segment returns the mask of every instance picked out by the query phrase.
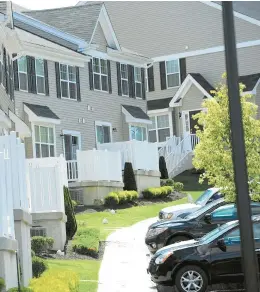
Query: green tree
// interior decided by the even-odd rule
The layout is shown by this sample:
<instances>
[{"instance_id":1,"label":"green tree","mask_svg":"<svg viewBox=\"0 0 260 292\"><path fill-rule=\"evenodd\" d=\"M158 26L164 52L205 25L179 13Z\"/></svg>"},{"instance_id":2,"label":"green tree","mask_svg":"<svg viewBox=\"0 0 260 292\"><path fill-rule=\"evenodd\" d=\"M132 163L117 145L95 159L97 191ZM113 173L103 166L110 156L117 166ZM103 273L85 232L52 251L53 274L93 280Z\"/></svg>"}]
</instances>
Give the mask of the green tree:
<instances>
[{"instance_id":1,"label":"green tree","mask_svg":"<svg viewBox=\"0 0 260 292\"><path fill-rule=\"evenodd\" d=\"M198 124L203 127L202 131L198 126L196 133L201 142L195 147L195 155L193 161L194 166L198 169L204 169L204 173L200 176L200 182L207 178L210 185L214 185L221 188L227 200L228 201L235 202L235 189L233 165L232 158L231 135L230 127L228 91L226 84L226 77L224 74L222 82L213 92L214 98L205 100L202 106L206 109L193 117L198 120ZM244 84L240 84L240 97L242 108L243 122L245 141L247 166L249 179L249 188L254 195L252 199L260 201L260 180L260 121L256 119L257 115L257 107L252 99L252 95L246 94L242 94L245 88Z\"/></svg>"},{"instance_id":2,"label":"green tree","mask_svg":"<svg viewBox=\"0 0 260 292\"><path fill-rule=\"evenodd\" d=\"M70 193L68 188L64 186L64 199L65 209L65 213L67 217L66 227L66 231L67 239L72 239L75 234L77 230L77 223L71 198Z\"/></svg>"}]
</instances>

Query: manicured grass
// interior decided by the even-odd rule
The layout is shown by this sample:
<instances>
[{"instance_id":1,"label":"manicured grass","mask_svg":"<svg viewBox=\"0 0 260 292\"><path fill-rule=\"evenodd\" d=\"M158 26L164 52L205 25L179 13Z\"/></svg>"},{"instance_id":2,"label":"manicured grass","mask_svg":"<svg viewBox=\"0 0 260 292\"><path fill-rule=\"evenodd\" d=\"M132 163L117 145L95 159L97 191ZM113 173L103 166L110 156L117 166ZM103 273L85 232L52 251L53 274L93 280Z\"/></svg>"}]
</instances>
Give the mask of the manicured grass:
<instances>
[{"instance_id":1,"label":"manicured grass","mask_svg":"<svg viewBox=\"0 0 260 292\"><path fill-rule=\"evenodd\" d=\"M48 260L49 269L52 270L70 270L76 272L79 276L81 281L82 280L94 280L98 281L98 274L101 262L102 261L90 260ZM98 282L80 282L80 288L79 292L97 292Z\"/></svg>"},{"instance_id":2,"label":"manicured grass","mask_svg":"<svg viewBox=\"0 0 260 292\"><path fill-rule=\"evenodd\" d=\"M94 228L100 228L100 240L103 241L107 238L108 235L118 228L130 226L140 221L157 216L159 211L163 208L170 206L187 202L187 198L183 198L183 199L173 202L149 205L150 206L141 206L129 208L127 209L117 210L117 213L115 215L108 212L84 213L76 215L77 220L79 225L84 222L87 227ZM201 193L201 191L197 191L193 192L189 192L195 200ZM108 224L103 224L102 222L105 217L108 221Z\"/></svg>"}]
</instances>

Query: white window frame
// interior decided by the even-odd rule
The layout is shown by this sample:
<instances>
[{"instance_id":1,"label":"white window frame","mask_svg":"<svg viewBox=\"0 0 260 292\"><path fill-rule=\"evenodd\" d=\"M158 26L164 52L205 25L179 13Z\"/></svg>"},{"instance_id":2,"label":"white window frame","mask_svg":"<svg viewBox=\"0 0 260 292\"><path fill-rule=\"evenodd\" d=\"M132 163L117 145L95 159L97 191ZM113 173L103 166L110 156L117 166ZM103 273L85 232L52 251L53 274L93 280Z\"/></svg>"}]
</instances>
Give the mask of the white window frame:
<instances>
[{"instance_id":1,"label":"white window frame","mask_svg":"<svg viewBox=\"0 0 260 292\"><path fill-rule=\"evenodd\" d=\"M26 66L26 71L27 69L26 73L25 71L20 71L19 66L19 58L17 61L18 71L19 87L19 91L26 92L28 92L28 70L27 62L27 58L26 56L22 56L25 58ZM20 80L20 73L22 74L26 74L26 78L27 90L23 89L20 88L21 83Z\"/></svg>"},{"instance_id":2,"label":"white window frame","mask_svg":"<svg viewBox=\"0 0 260 292\"><path fill-rule=\"evenodd\" d=\"M63 63L59 63L60 82L60 86L61 98L66 100L77 101L77 92L76 75L76 71L75 72L75 81L70 81L69 78L69 67L72 67L76 69L76 67L74 66L68 65ZM62 96L62 87L61 83L63 82L67 82L68 96L69 97L66 97ZM67 80L61 78L61 65L64 66L66 66L67 72ZM69 85L70 83L75 84L75 99L70 97L70 90Z\"/></svg>"},{"instance_id":3,"label":"white window frame","mask_svg":"<svg viewBox=\"0 0 260 292\"><path fill-rule=\"evenodd\" d=\"M124 63L120 63L120 72L121 88L122 96L130 97L129 96L129 87L128 72L128 65ZM123 94L123 91L122 80L127 81L128 91L128 95ZM123 78L122 75L122 65L125 65L127 69L127 78Z\"/></svg>"},{"instance_id":4,"label":"white window frame","mask_svg":"<svg viewBox=\"0 0 260 292\"><path fill-rule=\"evenodd\" d=\"M159 142L159 135L158 131L160 130L167 129L169 128L170 132L170 136L168 137L172 137L173 135L172 115L172 114L171 110L170 112L164 112L156 114L150 115L148 116L151 118L155 117L155 128L151 129L148 128L148 142L149 140L149 132L152 131L156 131L156 142L153 142L159 144L164 143L168 140L166 139L165 141ZM169 123L169 127L158 128L158 124L157 117L160 116L165 116L168 115Z\"/></svg>"},{"instance_id":5,"label":"white window frame","mask_svg":"<svg viewBox=\"0 0 260 292\"><path fill-rule=\"evenodd\" d=\"M79 149L77 150L79 150L83 149L81 147L81 133L77 131L69 130L64 130L62 131L63 135L70 135L78 138ZM63 138L63 151L64 157L66 157L65 152L65 142Z\"/></svg>"},{"instance_id":6,"label":"white window frame","mask_svg":"<svg viewBox=\"0 0 260 292\"><path fill-rule=\"evenodd\" d=\"M97 57L93 57L92 64L93 80L93 87L94 91L97 91L109 93L109 87L108 72L107 59ZM101 60L105 61L106 62L107 74L101 73ZM100 85L100 89L96 89L95 86L94 74L95 75L99 75ZM106 90L102 90L102 80L101 76L105 76L107 80L107 92ZM99 61L99 72L95 72L94 69L94 59L98 59Z\"/></svg>"},{"instance_id":7,"label":"white window frame","mask_svg":"<svg viewBox=\"0 0 260 292\"><path fill-rule=\"evenodd\" d=\"M134 140L138 141L140 140L132 139L131 134L131 126L145 128L146 130L146 140L141 140L144 141L148 141L148 132L147 125L140 124L130 123L129 126L129 141L133 141Z\"/></svg>"},{"instance_id":8,"label":"white window frame","mask_svg":"<svg viewBox=\"0 0 260 292\"><path fill-rule=\"evenodd\" d=\"M112 131L112 123L109 122L95 121L95 129L96 141L96 145L101 144L98 142L97 135L97 126L106 126L110 127L110 140L112 140L108 143L112 143L113 142Z\"/></svg>"},{"instance_id":9,"label":"white window frame","mask_svg":"<svg viewBox=\"0 0 260 292\"><path fill-rule=\"evenodd\" d=\"M165 61L166 78L166 83L167 89L178 88L179 88L181 84L180 69L180 60L178 59L171 59L173 60L169 60ZM179 72L169 73L167 71L167 62L175 61L177 60L178 62ZM168 75L173 75L175 74L179 74L179 85L171 87L168 86Z\"/></svg>"},{"instance_id":10,"label":"white window frame","mask_svg":"<svg viewBox=\"0 0 260 292\"><path fill-rule=\"evenodd\" d=\"M35 58L35 67L36 83L36 90L38 95L46 95L45 80L45 71L44 64L44 60L39 58ZM38 86L37 77L42 77L44 81L44 93L39 93L38 90ZM44 71L43 75L41 75L37 74L37 69L36 64L37 60L42 60L43 62L43 73Z\"/></svg>"},{"instance_id":11,"label":"white window frame","mask_svg":"<svg viewBox=\"0 0 260 292\"><path fill-rule=\"evenodd\" d=\"M54 157L56 157L56 134L55 129L56 131L55 125L46 123L31 123L32 130L32 134L33 152L33 157L36 158L36 144L39 144L39 143L40 142L36 142L35 131L35 126L52 128L53 130L54 139L53 143L40 143L40 144L49 145L54 145Z\"/></svg>"},{"instance_id":12,"label":"white window frame","mask_svg":"<svg viewBox=\"0 0 260 292\"><path fill-rule=\"evenodd\" d=\"M143 91L142 84L142 72L141 67L135 67L134 68L134 75L135 89L135 95L136 99L142 99L142 89ZM141 97L137 97L136 94L136 83L141 84ZM140 71L141 81L137 81L136 78L136 71L135 73L136 68L138 68Z\"/></svg>"}]
</instances>

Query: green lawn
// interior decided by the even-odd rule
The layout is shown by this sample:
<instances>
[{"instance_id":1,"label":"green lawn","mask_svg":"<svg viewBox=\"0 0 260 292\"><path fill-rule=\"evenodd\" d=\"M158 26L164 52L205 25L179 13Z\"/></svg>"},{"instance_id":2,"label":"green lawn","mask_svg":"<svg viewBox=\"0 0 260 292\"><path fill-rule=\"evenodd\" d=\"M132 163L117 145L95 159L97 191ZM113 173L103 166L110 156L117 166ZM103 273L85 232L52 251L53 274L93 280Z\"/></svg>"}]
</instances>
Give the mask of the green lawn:
<instances>
[{"instance_id":1,"label":"green lawn","mask_svg":"<svg viewBox=\"0 0 260 292\"><path fill-rule=\"evenodd\" d=\"M81 281L82 280L94 280L98 281L98 274L101 262L102 261L90 260L48 260L49 269L52 270L57 269L62 270L62 269L66 270L70 270L76 272L79 276ZM80 288L79 292L95 292L97 291L98 283L96 282L80 282Z\"/></svg>"}]
</instances>

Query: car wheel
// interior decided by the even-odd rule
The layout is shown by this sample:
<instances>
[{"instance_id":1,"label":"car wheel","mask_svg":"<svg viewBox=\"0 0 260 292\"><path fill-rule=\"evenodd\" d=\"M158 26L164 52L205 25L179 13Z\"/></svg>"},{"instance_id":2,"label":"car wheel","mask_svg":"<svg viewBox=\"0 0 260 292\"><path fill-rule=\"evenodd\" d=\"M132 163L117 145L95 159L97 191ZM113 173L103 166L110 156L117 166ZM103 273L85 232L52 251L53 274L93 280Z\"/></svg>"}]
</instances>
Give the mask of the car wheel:
<instances>
[{"instance_id":1,"label":"car wheel","mask_svg":"<svg viewBox=\"0 0 260 292\"><path fill-rule=\"evenodd\" d=\"M184 241L189 240L190 240L190 238L183 236L177 236L172 238L167 242L167 246L168 245Z\"/></svg>"},{"instance_id":2,"label":"car wheel","mask_svg":"<svg viewBox=\"0 0 260 292\"><path fill-rule=\"evenodd\" d=\"M175 278L175 284L179 292L204 292L207 290L208 284L208 278L206 274L200 267L196 266L192 266L188 265L189 266L185 266L178 271Z\"/></svg>"}]
</instances>

